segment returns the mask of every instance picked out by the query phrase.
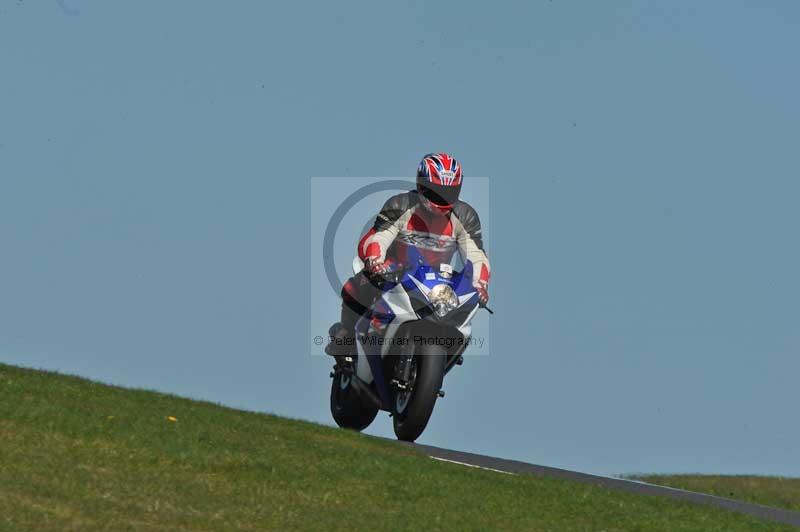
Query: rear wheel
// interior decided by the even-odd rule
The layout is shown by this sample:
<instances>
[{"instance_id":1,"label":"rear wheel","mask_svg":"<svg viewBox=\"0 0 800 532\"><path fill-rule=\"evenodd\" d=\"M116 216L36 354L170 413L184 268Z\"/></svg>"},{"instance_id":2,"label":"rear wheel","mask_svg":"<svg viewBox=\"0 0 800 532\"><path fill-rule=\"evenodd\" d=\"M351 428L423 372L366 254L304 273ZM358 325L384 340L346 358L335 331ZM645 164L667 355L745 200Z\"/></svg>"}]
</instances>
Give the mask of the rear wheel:
<instances>
[{"instance_id":1,"label":"rear wheel","mask_svg":"<svg viewBox=\"0 0 800 532\"><path fill-rule=\"evenodd\" d=\"M398 439L406 441L414 441L422 434L432 414L443 380L446 358L446 352L443 347L435 345L418 346L412 361L406 390L396 390L393 405L393 414L394 430Z\"/></svg>"},{"instance_id":2,"label":"rear wheel","mask_svg":"<svg viewBox=\"0 0 800 532\"><path fill-rule=\"evenodd\" d=\"M354 389L350 380L357 377L337 371L333 378L330 397L330 405L332 416L339 427L360 431L368 427L376 417L378 409L363 403Z\"/></svg>"}]
</instances>

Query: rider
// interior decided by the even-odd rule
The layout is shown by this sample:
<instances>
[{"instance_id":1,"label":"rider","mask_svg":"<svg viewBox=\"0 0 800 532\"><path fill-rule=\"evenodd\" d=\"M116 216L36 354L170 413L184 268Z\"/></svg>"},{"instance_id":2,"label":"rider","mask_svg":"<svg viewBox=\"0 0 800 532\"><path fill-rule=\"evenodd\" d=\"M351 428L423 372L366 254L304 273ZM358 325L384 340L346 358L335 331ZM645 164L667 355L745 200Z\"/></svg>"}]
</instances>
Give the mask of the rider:
<instances>
[{"instance_id":1,"label":"rider","mask_svg":"<svg viewBox=\"0 0 800 532\"><path fill-rule=\"evenodd\" d=\"M358 319L368 311L381 293L375 282L375 278L390 271L393 262L405 262L409 248L414 248L434 267L450 263L457 250L462 259L473 263L473 285L483 306L489 301L488 284L490 276L490 263L484 251L479 216L472 207L459 199L462 182L462 166L448 153L431 153L424 156L417 169L416 189L394 196L387 200L377 217L373 226L360 240L357 253L365 265L363 270L348 280L342 290L341 324L325 350L329 355L336 357L352 355L355 344L355 326Z\"/></svg>"}]
</instances>

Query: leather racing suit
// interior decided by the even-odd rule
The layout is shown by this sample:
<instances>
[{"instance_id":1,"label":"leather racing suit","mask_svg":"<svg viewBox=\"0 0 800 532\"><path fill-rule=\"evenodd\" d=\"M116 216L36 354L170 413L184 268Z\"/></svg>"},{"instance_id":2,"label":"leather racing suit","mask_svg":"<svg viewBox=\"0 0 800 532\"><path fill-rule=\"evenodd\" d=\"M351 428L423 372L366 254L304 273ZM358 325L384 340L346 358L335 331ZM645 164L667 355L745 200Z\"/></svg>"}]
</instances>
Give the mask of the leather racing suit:
<instances>
[{"instance_id":1,"label":"leather racing suit","mask_svg":"<svg viewBox=\"0 0 800 532\"><path fill-rule=\"evenodd\" d=\"M409 248L413 247L434 267L451 263L456 252L460 253L462 261L471 261L473 265L473 285L488 284L491 270L489 261L484 251L480 221L477 213L467 202L457 201L449 212L444 214L434 212L424 207L416 189L393 196L387 200L376 218L373 227L359 240L358 255L364 262L370 257L377 257L382 261L407 262ZM368 275L363 271L350 278L344 285L342 291L342 309L341 324L343 329L352 333L359 318L366 313L381 294L381 290L373 283Z\"/></svg>"}]
</instances>

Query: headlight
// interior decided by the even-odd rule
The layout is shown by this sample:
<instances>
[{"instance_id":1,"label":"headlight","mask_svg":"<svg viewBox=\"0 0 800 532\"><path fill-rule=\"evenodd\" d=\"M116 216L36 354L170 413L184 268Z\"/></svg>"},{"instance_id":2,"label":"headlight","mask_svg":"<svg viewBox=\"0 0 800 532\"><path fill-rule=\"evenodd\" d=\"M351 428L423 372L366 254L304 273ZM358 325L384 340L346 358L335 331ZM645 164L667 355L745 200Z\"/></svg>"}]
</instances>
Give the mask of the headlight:
<instances>
[{"instance_id":1,"label":"headlight","mask_svg":"<svg viewBox=\"0 0 800 532\"><path fill-rule=\"evenodd\" d=\"M435 314L440 318L445 316L450 312L458 307L458 298L454 291L449 285L443 283L435 286L431 289L428 297L434 309Z\"/></svg>"}]
</instances>

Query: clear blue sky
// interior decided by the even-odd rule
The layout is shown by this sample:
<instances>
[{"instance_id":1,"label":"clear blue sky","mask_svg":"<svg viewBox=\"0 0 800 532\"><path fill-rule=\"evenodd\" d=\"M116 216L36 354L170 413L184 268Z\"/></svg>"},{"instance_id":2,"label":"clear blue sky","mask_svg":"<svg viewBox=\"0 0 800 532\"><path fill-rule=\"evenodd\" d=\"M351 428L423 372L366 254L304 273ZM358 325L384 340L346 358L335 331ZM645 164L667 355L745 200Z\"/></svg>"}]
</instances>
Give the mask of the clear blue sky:
<instances>
[{"instance_id":1,"label":"clear blue sky","mask_svg":"<svg viewBox=\"0 0 800 532\"><path fill-rule=\"evenodd\" d=\"M742 472L800 475L797 380L800 373L800 289L798 124L800 120L800 4L790 1L618 2L292 2L127 2L20 0L0 3L0 361L65 371L124 385L152 388L329 424L327 361L308 355L309 181L310 176L411 176L420 155L431 150L451 150L469 174L492 177L493 338L491 356L474 357L452 377L423 442L593 472L675 471ZM381 415L371 433L390 435L389 419Z\"/></svg>"}]
</instances>

